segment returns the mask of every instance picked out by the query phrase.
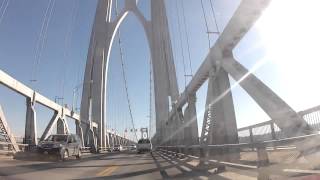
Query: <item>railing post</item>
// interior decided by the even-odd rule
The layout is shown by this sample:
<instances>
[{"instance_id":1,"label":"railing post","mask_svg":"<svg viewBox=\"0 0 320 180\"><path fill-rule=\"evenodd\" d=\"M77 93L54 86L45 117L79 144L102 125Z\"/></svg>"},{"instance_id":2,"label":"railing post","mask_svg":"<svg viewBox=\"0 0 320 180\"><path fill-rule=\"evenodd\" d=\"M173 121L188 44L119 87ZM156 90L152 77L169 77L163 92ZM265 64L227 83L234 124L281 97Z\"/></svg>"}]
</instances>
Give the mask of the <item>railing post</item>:
<instances>
[{"instance_id":1,"label":"railing post","mask_svg":"<svg viewBox=\"0 0 320 180\"><path fill-rule=\"evenodd\" d=\"M257 143L257 155L258 161L257 163L258 167L261 167L269 165L269 161L268 154L266 148L266 146L265 145L261 143Z\"/></svg>"},{"instance_id":2,"label":"railing post","mask_svg":"<svg viewBox=\"0 0 320 180\"><path fill-rule=\"evenodd\" d=\"M259 143L256 144L257 152L257 165L259 169L258 172L258 180L268 180L269 178L269 173L264 170L263 167L265 167L269 165L269 160L268 155L265 144Z\"/></svg>"},{"instance_id":3,"label":"railing post","mask_svg":"<svg viewBox=\"0 0 320 180\"><path fill-rule=\"evenodd\" d=\"M271 120L270 126L271 130L272 140L276 140L277 139L274 126L274 122L272 121Z\"/></svg>"},{"instance_id":4,"label":"railing post","mask_svg":"<svg viewBox=\"0 0 320 180\"><path fill-rule=\"evenodd\" d=\"M249 129L250 137L250 142L252 145L252 151L254 151L254 147L253 142L254 144L254 139L253 134L251 126Z\"/></svg>"},{"instance_id":5,"label":"railing post","mask_svg":"<svg viewBox=\"0 0 320 180\"><path fill-rule=\"evenodd\" d=\"M206 157L205 150L206 149L205 146L201 145L200 144L199 153L199 159L200 163L199 161L199 166L201 166L205 165L205 161Z\"/></svg>"}]
</instances>

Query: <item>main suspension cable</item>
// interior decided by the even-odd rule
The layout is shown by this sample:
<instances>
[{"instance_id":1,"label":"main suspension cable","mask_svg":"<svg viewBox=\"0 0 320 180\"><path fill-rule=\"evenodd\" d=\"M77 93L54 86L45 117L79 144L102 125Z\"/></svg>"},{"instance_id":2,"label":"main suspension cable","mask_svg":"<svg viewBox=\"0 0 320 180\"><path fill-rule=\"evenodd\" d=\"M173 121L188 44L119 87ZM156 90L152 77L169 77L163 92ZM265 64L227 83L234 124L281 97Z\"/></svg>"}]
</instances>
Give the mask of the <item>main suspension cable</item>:
<instances>
[{"instance_id":1,"label":"main suspension cable","mask_svg":"<svg viewBox=\"0 0 320 180\"><path fill-rule=\"evenodd\" d=\"M118 31L118 41L120 57L122 73L123 77L123 80L125 87L126 96L128 105L129 113L133 129L135 138L138 141L136 130L132 113L131 102L129 97L128 88L127 80L125 71L124 62L123 51L121 37L121 33L119 28ZM115 12L117 17L118 15L118 1L116 1L116 10Z\"/></svg>"},{"instance_id":2,"label":"main suspension cable","mask_svg":"<svg viewBox=\"0 0 320 180\"><path fill-rule=\"evenodd\" d=\"M30 78L31 83L36 81L37 75L38 67L40 63L43 50L44 47L47 41L47 37L48 27L50 23L51 17L52 17L55 4L55 0L50 0L46 9L41 27L35 50L35 53L33 71L31 75L31 80Z\"/></svg>"},{"instance_id":3,"label":"main suspension cable","mask_svg":"<svg viewBox=\"0 0 320 180\"><path fill-rule=\"evenodd\" d=\"M0 10L0 25L1 25L5 15L10 2L10 0L4 0L1 5Z\"/></svg>"}]
</instances>

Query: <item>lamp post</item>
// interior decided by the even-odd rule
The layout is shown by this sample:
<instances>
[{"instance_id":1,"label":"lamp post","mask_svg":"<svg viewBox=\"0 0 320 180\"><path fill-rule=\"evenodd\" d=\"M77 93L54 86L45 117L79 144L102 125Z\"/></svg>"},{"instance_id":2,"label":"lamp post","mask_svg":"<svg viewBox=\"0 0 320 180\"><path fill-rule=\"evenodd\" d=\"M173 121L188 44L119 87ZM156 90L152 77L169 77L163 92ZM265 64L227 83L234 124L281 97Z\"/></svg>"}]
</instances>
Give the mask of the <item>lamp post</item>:
<instances>
[{"instance_id":1,"label":"lamp post","mask_svg":"<svg viewBox=\"0 0 320 180\"><path fill-rule=\"evenodd\" d=\"M76 99L76 94L79 90L81 87L82 86L85 84L91 84L92 85L93 84L93 80L91 80L88 82L81 83L75 86L73 90L73 94L72 107L72 111L74 111L78 109L74 106L76 106L75 102L76 103L75 101Z\"/></svg>"}]
</instances>

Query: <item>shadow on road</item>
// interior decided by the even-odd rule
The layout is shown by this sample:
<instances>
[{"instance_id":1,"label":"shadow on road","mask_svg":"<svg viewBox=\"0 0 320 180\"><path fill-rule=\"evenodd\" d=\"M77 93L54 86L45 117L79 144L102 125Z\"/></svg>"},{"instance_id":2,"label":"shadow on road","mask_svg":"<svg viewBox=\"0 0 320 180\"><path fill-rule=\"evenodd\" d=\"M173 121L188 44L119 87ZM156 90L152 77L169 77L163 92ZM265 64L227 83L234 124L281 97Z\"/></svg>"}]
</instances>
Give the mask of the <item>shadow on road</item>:
<instances>
[{"instance_id":1,"label":"shadow on road","mask_svg":"<svg viewBox=\"0 0 320 180\"><path fill-rule=\"evenodd\" d=\"M159 156L161 155L155 153L151 153L151 158L152 156L153 162L149 164L155 164L157 168L153 168L137 171L120 174L117 174L108 176L96 177L91 177L90 179L102 180L103 179L115 179L128 178L132 178L143 175L160 172L161 178L164 179L190 179L188 178L195 179L201 179L197 177L204 176L211 177L215 174L209 173L206 168L206 170L199 170L199 169L184 162L173 163L172 161L168 160L162 156ZM179 169L181 173L177 175L171 176L168 174L166 170L172 169L170 168L174 168ZM182 168L181 169L181 165L186 166L192 170L188 171L187 171ZM220 180L225 180L227 179L219 176L215 176L214 178ZM161 165L161 163L167 163L167 162L171 165ZM134 164L137 165L139 164Z\"/></svg>"},{"instance_id":2,"label":"shadow on road","mask_svg":"<svg viewBox=\"0 0 320 180\"><path fill-rule=\"evenodd\" d=\"M1 167L0 171L0 175L3 176L8 176L20 174L29 173L39 171L43 171L58 168L73 168L73 165L83 162L89 161L92 160L98 160L106 156L112 156L117 154L96 154L98 155L86 156L79 160L75 159L70 159L66 161L62 162L63 161L55 161L53 162L49 160L46 160L46 158L42 159L40 157L40 160L36 158L24 158L20 160L24 161L33 162L32 164L21 165L11 166Z\"/></svg>"}]
</instances>

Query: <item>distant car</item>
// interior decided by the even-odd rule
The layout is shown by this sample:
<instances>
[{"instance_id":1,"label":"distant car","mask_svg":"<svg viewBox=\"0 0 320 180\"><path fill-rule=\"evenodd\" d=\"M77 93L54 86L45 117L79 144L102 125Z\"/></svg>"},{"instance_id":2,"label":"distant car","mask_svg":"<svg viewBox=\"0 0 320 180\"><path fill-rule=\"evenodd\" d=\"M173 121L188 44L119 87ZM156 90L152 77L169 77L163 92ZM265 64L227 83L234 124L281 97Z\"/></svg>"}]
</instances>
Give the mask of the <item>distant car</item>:
<instances>
[{"instance_id":1,"label":"distant car","mask_svg":"<svg viewBox=\"0 0 320 180\"><path fill-rule=\"evenodd\" d=\"M150 140L148 139L140 139L138 142L137 147L137 151L138 153L145 152L151 152L152 148L152 145Z\"/></svg>"},{"instance_id":2,"label":"distant car","mask_svg":"<svg viewBox=\"0 0 320 180\"><path fill-rule=\"evenodd\" d=\"M119 152L123 150L123 147L120 145L114 145L113 150L114 151L118 151Z\"/></svg>"},{"instance_id":3,"label":"distant car","mask_svg":"<svg viewBox=\"0 0 320 180\"><path fill-rule=\"evenodd\" d=\"M61 134L54 134L56 135L51 135L46 139L45 140L40 142L37 148L38 153L44 154L48 154L57 155L61 160L65 160L69 158L71 156L76 156L77 160L81 158L81 147L82 147L80 138L76 135L72 134L67 135Z\"/></svg>"},{"instance_id":4,"label":"distant car","mask_svg":"<svg viewBox=\"0 0 320 180\"><path fill-rule=\"evenodd\" d=\"M133 144L129 146L129 150L133 151L137 149L136 145L134 144Z\"/></svg>"}]
</instances>

